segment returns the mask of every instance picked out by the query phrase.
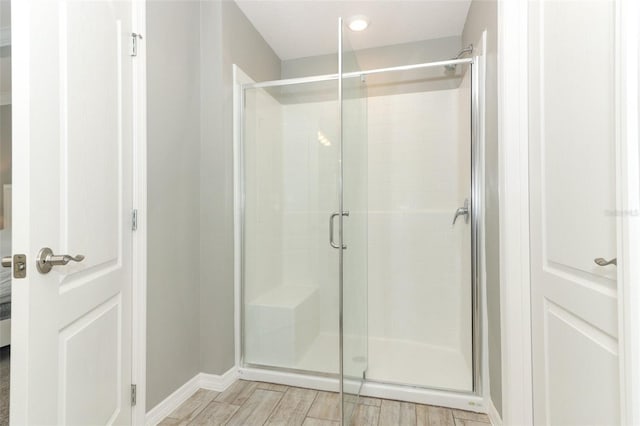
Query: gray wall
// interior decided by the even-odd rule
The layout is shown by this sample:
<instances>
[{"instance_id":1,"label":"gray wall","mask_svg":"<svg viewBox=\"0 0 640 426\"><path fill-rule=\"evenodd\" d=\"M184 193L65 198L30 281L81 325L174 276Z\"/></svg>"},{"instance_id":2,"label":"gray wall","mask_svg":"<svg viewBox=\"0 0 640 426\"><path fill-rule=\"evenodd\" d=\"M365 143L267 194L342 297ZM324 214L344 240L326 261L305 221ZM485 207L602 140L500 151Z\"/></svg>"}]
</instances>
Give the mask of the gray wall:
<instances>
[{"instance_id":1,"label":"gray wall","mask_svg":"<svg viewBox=\"0 0 640 426\"><path fill-rule=\"evenodd\" d=\"M147 47L148 169L148 255L147 314L147 407L150 409L200 371L199 317L198 313L199 295L199 154L200 139L199 116L200 105L199 36L197 30L199 23L199 6L197 2L173 1L147 1L147 33L145 37Z\"/></svg>"},{"instance_id":2,"label":"gray wall","mask_svg":"<svg viewBox=\"0 0 640 426\"><path fill-rule=\"evenodd\" d=\"M477 43L483 31L487 29L486 100L486 203L485 207L486 221L486 255L487 295L490 385L491 397L498 412L502 413L501 337L500 310L499 242L499 205L498 182L498 119L497 66L497 2L493 0L473 0L471 5L463 33L463 44Z\"/></svg>"},{"instance_id":3,"label":"gray wall","mask_svg":"<svg viewBox=\"0 0 640 426\"><path fill-rule=\"evenodd\" d=\"M222 374L234 365L233 262L233 193L232 64L236 63L257 80L277 79L280 75L280 60L239 10L233 1L159 0L147 2L147 23L148 159L148 212L147 393L147 410L152 408L199 372Z\"/></svg>"},{"instance_id":4,"label":"gray wall","mask_svg":"<svg viewBox=\"0 0 640 426\"><path fill-rule=\"evenodd\" d=\"M200 295L200 314L201 368L204 373L222 374L234 365L234 249L233 216L233 109L232 64L237 64L256 81L279 79L281 61L242 13L234 2L228 1L219 2L203 1L201 15L202 77L201 142L200 153L201 159L200 254L201 258Z\"/></svg>"}]
</instances>

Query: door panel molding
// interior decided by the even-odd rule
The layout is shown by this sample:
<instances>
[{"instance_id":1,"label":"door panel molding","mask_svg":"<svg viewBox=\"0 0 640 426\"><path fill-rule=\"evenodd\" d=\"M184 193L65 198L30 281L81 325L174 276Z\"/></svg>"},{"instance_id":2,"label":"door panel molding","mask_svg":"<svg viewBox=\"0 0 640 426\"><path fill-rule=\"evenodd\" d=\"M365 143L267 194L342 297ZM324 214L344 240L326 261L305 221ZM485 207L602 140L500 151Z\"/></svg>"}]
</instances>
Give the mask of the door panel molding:
<instances>
[{"instance_id":1,"label":"door panel molding","mask_svg":"<svg viewBox=\"0 0 640 426\"><path fill-rule=\"evenodd\" d=\"M543 301L545 337L545 364L549 380L545 385L546 405L548 409L544 421L536 420L536 424L619 424L617 376L618 363L617 340L554 303ZM599 404L585 407L584 400L590 398L597 398ZM580 353L588 351L595 355L589 356L589 362L579 357ZM566 350L567 345L571 350Z\"/></svg>"},{"instance_id":2,"label":"door panel molding","mask_svg":"<svg viewBox=\"0 0 640 426\"><path fill-rule=\"evenodd\" d=\"M600 289L601 292L613 295L616 293L616 283L615 278L604 278L599 275L589 273L581 270L577 270L568 265L543 260L542 268L544 272L572 282L576 284L595 289Z\"/></svg>"},{"instance_id":3,"label":"door panel molding","mask_svg":"<svg viewBox=\"0 0 640 426\"><path fill-rule=\"evenodd\" d=\"M616 337L611 335L600 329L595 325L584 320L584 318L578 316L558 305L549 299L545 299L543 303L545 315L545 322L551 314L578 332L587 337L612 354L618 356L618 346ZM544 328L547 328L546 323Z\"/></svg>"},{"instance_id":4,"label":"door panel molding","mask_svg":"<svg viewBox=\"0 0 640 426\"><path fill-rule=\"evenodd\" d=\"M111 348L114 352L112 355L115 366L114 370L110 371L106 368L100 369L101 377L115 379L113 400L114 406L105 424L111 424L121 410L121 378L122 360L120 354L120 347L122 316L122 296L120 293L96 307L61 330L59 334L59 374L58 424L82 424L81 418L74 421L69 421L69 411L89 407L93 410L97 410L97 405L104 402L104 397L99 401L86 401L85 407L79 407L77 401L68 401L67 394L72 390L76 395L83 388L95 386L103 387L103 383L91 383L89 374L83 375L84 380L79 383L68 384L68 372L70 364L75 364L69 358L70 346L75 338L82 337L82 333L90 333L90 327L106 319L112 312L115 316L117 335L113 336L115 340L112 345L96 346L96 355L103 359L107 350ZM98 332L103 331L98 328Z\"/></svg>"}]
</instances>

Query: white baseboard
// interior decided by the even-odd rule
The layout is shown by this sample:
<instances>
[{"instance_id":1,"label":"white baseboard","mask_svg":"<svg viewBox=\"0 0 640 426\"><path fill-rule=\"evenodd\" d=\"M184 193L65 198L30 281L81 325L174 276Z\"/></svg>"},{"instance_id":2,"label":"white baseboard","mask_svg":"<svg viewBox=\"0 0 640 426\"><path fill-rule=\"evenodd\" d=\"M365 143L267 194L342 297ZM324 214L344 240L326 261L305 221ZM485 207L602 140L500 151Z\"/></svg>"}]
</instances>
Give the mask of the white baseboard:
<instances>
[{"instance_id":1,"label":"white baseboard","mask_svg":"<svg viewBox=\"0 0 640 426\"><path fill-rule=\"evenodd\" d=\"M503 422L501 417L494 405L492 400L489 397L486 402L487 410L487 414L493 426L502 426Z\"/></svg>"},{"instance_id":2,"label":"white baseboard","mask_svg":"<svg viewBox=\"0 0 640 426\"><path fill-rule=\"evenodd\" d=\"M195 376L175 391L152 409L148 411L145 417L145 424L149 426L154 426L161 422L166 417L195 393L199 388L199 380L200 374L196 374Z\"/></svg>"},{"instance_id":3,"label":"white baseboard","mask_svg":"<svg viewBox=\"0 0 640 426\"><path fill-rule=\"evenodd\" d=\"M199 380L199 388L220 392L225 390L236 381L239 377L238 369L234 367L222 375L217 375L202 373L198 374Z\"/></svg>"},{"instance_id":4,"label":"white baseboard","mask_svg":"<svg viewBox=\"0 0 640 426\"><path fill-rule=\"evenodd\" d=\"M221 392L226 389L238 379L238 371L235 366L221 375L217 375L201 373L197 374L178 389L153 408L146 413L145 418L145 424L149 426L155 426L200 389L206 389Z\"/></svg>"}]
</instances>

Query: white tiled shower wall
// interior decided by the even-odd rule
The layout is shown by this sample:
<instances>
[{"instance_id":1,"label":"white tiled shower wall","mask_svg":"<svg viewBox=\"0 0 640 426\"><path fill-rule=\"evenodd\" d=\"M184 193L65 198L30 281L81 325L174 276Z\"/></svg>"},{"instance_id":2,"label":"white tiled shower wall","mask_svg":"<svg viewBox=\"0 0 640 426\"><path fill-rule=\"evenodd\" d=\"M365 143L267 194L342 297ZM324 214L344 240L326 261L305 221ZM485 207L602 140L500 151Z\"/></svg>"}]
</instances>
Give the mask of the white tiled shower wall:
<instances>
[{"instance_id":1,"label":"white tiled shower wall","mask_svg":"<svg viewBox=\"0 0 640 426\"><path fill-rule=\"evenodd\" d=\"M245 203L245 218L244 233L246 237L245 252L245 278L244 296L246 301L251 301L280 285L283 280L283 266L281 262L282 236L282 201L283 193L282 182L283 176L282 109L279 103L263 91L253 91L246 94L246 110L254 113L245 115L244 153Z\"/></svg>"},{"instance_id":2,"label":"white tiled shower wall","mask_svg":"<svg viewBox=\"0 0 640 426\"><path fill-rule=\"evenodd\" d=\"M461 217L455 227L450 226L453 214L469 193L461 191L462 182L468 182L468 146L460 143L459 90L440 91L369 98L369 314L370 335L405 340L413 340L441 346L457 347L459 343L462 316L460 310L462 272L461 243L468 229Z\"/></svg>"},{"instance_id":3,"label":"white tiled shower wall","mask_svg":"<svg viewBox=\"0 0 640 426\"><path fill-rule=\"evenodd\" d=\"M369 337L386 345L405 344L458 353L471 372L470 226L460 217L455 227L450 226L453 214L470 194L470 100L469 81L466 77L458 89L372 97L368 99L368 260L368 299ZM246 277L245 299L248 303L280 285L316 287L317 325L304 327L316 333L338 334L337 252L328 245L328 215L337 209L337 151L336 102L312 102L297 104L281 104L265 92L260 93L256 110L246 114L258 121L247 126L246 174L247 178ZM335 357L336 347L325 346L326 357ZM380 345L370 344L370 360L381 359L373 353ZM413 368L418 369L430 360L416 358ZM467 387L471 380L470 374L467 380L457 381L454 387ZM244 327L257 329L259 325L247 323ZM253 106L247 101L247 112Z\"/></svg>"},{"instance_id":4,"label":"white tiled shower wall","mask_svg":"<svg viewBox=\"0 0 640 426\"><path fill-rule=\"evenodd\" d=\"M245 359L251 363L300 368L299 362L314 341L305 334L318 335L322 333L337 336L338 324L338 252L328 245L328 221L330 212L338 210L338 200L336 191L338 168L336 102L323 102L303 104L281 104L264 90L248 92L246 101L245 166L246 191L245 250L245 301L246 305L245 326ZM335 372L337 365L337 360L314 368L324 372ZM335 351L325 346L326 356L319 356L320 360L335 357ZM288 298L286 294L306 295ZM293 357L287 348L293 348Z\"/></svg>"}]
</instances>

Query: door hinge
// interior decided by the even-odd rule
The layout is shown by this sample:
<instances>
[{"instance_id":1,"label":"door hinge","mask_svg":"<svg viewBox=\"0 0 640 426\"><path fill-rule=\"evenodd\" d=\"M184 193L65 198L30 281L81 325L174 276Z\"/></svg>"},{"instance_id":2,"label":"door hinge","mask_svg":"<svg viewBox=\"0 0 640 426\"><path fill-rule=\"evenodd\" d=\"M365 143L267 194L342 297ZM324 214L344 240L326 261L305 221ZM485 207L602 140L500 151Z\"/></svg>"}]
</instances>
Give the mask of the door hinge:
<instances>
[{"instance_id":1,"label":"door hinge","mask_svg":"<svg viewBox=\"0 0 640 426\"><path fill-rule=\"evenodd\" d=\"M132 41L131 48L130 56L134 57L137 56L138 52L138 39L142 39L141 35L137 33L131 33L131 37Z\"/></svg>"},{"instance_id":2,"label":"door hinge","mask_svg":"<svg viewBox=\"0 0 640 426\"><path fill-rule=\"evenodd\" d=\"M134 231L136 231L138 226L138 213L137 209L133 209L132 212L132 224L131 224L133 232Z\"/></svg>"},{"instance_id":3,"label":"door hinge","mask_svg":"<svg viewBox=\"0 0 640 426\"><path fill-rule=\"evenodd\" d=\"M136 405L137 401L137 385L133 384L131 384L131 405L134 406Z\"/></svg>"}]
</instances>

